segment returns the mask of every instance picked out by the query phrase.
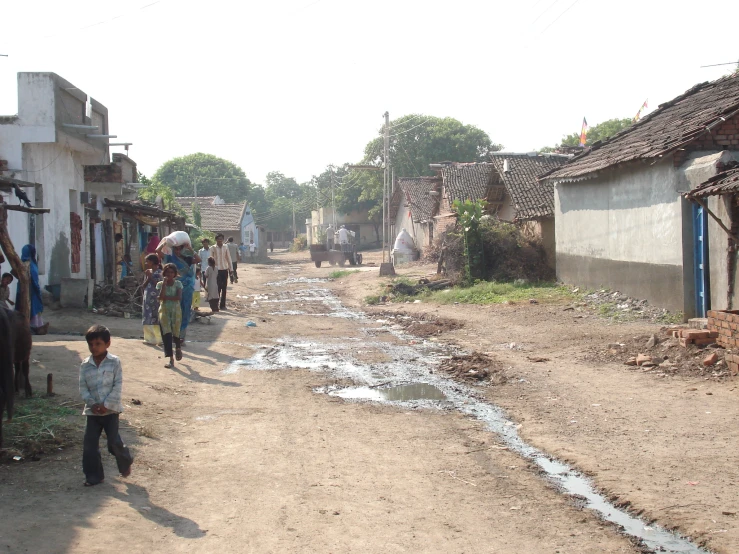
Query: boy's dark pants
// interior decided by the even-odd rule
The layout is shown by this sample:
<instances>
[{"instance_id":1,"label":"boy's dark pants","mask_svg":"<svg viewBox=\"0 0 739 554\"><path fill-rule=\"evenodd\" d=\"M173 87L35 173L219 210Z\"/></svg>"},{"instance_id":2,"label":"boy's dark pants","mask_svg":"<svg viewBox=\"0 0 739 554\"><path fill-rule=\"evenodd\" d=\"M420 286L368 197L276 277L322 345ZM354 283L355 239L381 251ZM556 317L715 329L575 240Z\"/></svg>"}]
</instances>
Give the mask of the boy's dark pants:
<instances>
[{"instance_id":1,"label":"boy's dark pants","mask_svg":"<svg viewBox=\"0 0 739 554\"><path fill-rule=\"evenodd\" d=\"M220 296L220 308L225 310L226 304L226 292L229 276L229 270L218 270L217 277L217 281L218 289Z\"/></svg>"},{"instance_id":2,"label":"boy's dark pants","mask_svg":"<svg viewBox=\"0 0 739 554\"><path fill-rule=\"evenodd\" d=\"M104 471L99 446L99 440L103 429L106 434L109 453L115 456L119 472L124 474L133 462L133 458L119 435L119 414L115 413L102 416L87 416L87 421L83 444L83 470L87 482L94 485L100 483L104 478Z\"/></svg>"},{"instance_id":3,"label":"boy's dark pants","mask_svg":"<svg viewBox=\"0 0 739 554\"><path fill-rule=\"evenodd\" d=\"M164 349L164 357L171 358L174 354L173 344L174 342L174 347L179 348L181 347L181 342L179 337L173 337L173 333L167 333L165 334L162 329L162 334Z\"/></svg>"}]
</instances>

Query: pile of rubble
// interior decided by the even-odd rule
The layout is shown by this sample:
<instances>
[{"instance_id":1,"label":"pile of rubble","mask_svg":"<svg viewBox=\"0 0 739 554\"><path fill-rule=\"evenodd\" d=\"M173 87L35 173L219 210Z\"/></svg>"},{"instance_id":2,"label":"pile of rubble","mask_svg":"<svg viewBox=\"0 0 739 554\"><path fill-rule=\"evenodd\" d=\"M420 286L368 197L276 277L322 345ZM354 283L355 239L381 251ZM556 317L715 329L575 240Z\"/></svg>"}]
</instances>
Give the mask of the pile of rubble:
<instances>
[{"instance_id":1,"label":"pile of rubble","mask_svg":"<svg viewBox=\"0 0 739 554\"><path fill-rule=\"evenodd\" d=\"M142 299L143 291L135 276L130 276L122 279L117 286L109 285L95 287L93 298L94 309L97 313L114 317L136 318L141 316L142 312Z\"/></svg>"},{"instance_id":2,"label":"pile of rubble","mask_svg":"<svg viewBox=\"0 0 739 554\"><path fill-rule=\"evenodd\" d=\"M579 306L597 307L601 314L619 321L625 321L644 320L656 322L663 321L669 318L670 312L663 308L649 305L648 301L643 299L636 299L625 295L617 291L602 289L583 296ZM574 294L580 289L573 289Z\"/></svg>"},{"instance_id":3,"label":"pile of rubble","mask_svg":"<svg viewBox=\"0 0 739 554\"><path fill-rule=\"evenodd\" d=\"M449 359L443 362L440 369L457 380L476 382L485 380L495 385L499 385L503 384L508 380L502 364L488 355L474 351L473 353L464 355L454 355Z\"/></svg>"}]
</instances>

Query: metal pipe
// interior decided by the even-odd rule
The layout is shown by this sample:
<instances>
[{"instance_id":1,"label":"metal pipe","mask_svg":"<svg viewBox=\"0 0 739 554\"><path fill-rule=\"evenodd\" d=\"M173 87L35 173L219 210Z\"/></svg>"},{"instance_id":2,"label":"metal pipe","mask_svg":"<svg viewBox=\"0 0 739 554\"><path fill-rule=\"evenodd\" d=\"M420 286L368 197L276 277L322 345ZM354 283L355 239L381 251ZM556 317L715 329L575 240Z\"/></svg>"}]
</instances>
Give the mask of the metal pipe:
<instances>
[{"instance_id":1,"label":"metal pipe","mask_svg":"<svg viewBox=\"0 0 739 554\"><path fill-rule=\"evenodd\" d=\"M102 139L117 138L117 135L94 134L86 134L87 139L88 138L98 138Z\"/></svg>"}]
</instances>

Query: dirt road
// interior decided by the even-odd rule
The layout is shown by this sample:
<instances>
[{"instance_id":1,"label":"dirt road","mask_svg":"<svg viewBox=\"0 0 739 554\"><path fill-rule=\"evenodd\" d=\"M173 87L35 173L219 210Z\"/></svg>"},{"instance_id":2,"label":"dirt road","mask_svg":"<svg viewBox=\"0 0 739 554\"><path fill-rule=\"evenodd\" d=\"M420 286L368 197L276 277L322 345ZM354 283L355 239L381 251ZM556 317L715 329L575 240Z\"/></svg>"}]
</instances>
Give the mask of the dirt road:
<instances>
[{"instance_id":1,"label":"dirt road","mask_svg":"<svg viewBox=\"0 0 739 554\"><path fill-rule=\"evenodd\" d=\"M646 327L614 327L592 320L585 331L564 326L554 306L446 309L444 316L458 319L463 326L427 341L409 336L386 314L365 318L359 300L382 282L373 269L326 283L327 269L314 269L302 256L280 254L273 264L240 267L240 283L231 289L232 309L190 328L185 357L175 370L165 369L160 349L142 345L138 321L102 317L115 336L111 350L122 358L125 378L123 435L136 457L131 478L121 479L106 453L106 483L91 489L82 487L81 454L82 416L64 448L43 454L38 462L4 460L0 467L0 484L4 516L0 522L0 546L11 552L100 552L126 548L131 551L174 552L640 552L633 540L583 506L585 499L562 494L544 475L538 459L516 453L515 432L532 446L573 464L595 478L595 483L668 527L675 526L719 552L739 552L733 513L736 506L736 393L727 383L662 380L610 364L599 368L579 360L595 342L611 342L611 335L641 333ZM31 381L41 391L47 372L53 372L59 402L76 399L77 371L87 345L81 337L50 335L35 341ZM437 370L451 352L445 343L486 351L505 367L506 381L495 386L458 384ZM52 328L78 333L95 320L90 314L51 313ZM357 402L338 395L386 399L391 386L421 381L434 389L398 389L398 402ZM391 307L402 318L436 313L438 307L409 304ZM491 419L501 416L502 435L491 432ZM525 359L534 353L551 359L543 363ZM408 396L434 396L439 399L402 400ZM505 407L507 415L493 411L492 402ZM499 348L514 341L521 349Z\"/></svg>"}]
</instances>

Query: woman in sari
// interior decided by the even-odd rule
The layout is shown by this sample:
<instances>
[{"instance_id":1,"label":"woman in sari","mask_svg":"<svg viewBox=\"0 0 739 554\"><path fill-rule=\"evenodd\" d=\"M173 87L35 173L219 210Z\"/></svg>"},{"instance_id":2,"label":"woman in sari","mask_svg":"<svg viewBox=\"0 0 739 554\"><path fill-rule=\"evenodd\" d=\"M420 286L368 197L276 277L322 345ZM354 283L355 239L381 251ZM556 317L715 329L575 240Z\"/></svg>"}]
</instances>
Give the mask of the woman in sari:
<instances>
[{"instance_id":1,"label":"woman in sari","mask_svg":"<svg viewBox=\"0 0 739 554\"><path fill-rule=\"evenodd\" d=\"M40 335L46 334L48 330L48 323L44 324L41 314L43 311L43 305L39 280L38 268L36 258L36 250L33 245L27 244L22 248L21 257L22 262L28 267L30 276L29 290L30 298L30 325L33 332ZM18 287L16 298L16 310L19 310L20 298L20 291Z\"/></svg>"},{"instance_id":2,"label":"woman in sari","mask_svg":"<svg viewBox=\"0 0 739 554\"><path fill-rule=\"evenodd\" d=\"M182 283L181 309L182 317L180 336L180 343L184 344L187 328L189 324L192 307L192 299L194 290L195 270L195 266L200 260L198 256L187 245L171 246L171 254L164 254L162 250L166 247L163 240L157 249L157 252L165 263L171 263L175 265L178 272L177 280Z\"/></svg>"}]
</instances>

